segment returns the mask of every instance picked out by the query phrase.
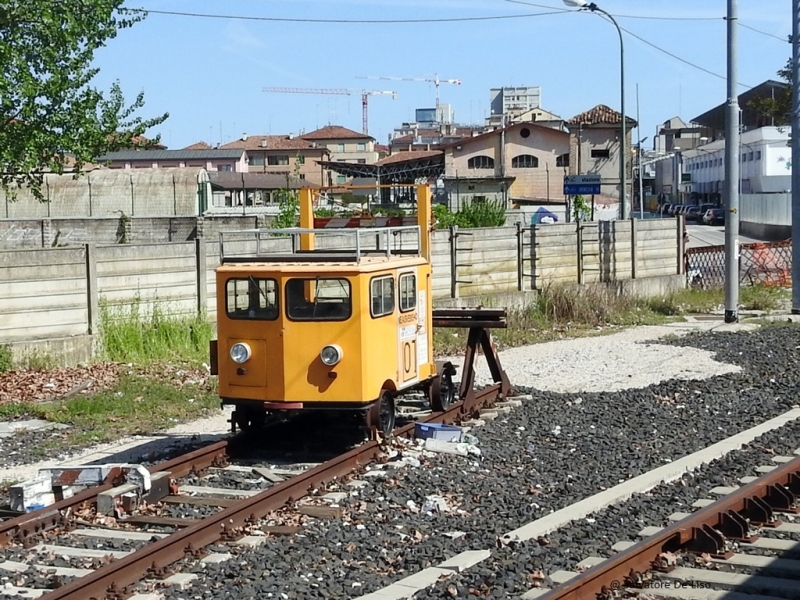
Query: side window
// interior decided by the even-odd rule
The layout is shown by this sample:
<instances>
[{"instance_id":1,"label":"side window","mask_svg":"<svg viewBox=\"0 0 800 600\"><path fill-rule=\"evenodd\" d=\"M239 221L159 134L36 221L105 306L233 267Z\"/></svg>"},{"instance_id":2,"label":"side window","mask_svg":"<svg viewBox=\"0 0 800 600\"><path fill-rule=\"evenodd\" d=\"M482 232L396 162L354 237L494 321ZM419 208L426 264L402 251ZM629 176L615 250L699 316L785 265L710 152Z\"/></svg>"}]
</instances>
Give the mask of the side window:
<instances>
[{"instance_id":1,"label":"side window","mask_svg":"<svg viewBox=\"0 0 800 600\"><path fill-rule=\"evenodd\" d=\"M248 278L231 278L226 283L226 308L227 316L232 319L276 320L278 316L278 305L277 280L250 277Z\"/></svg>"},{"instance_id":2,"label":"side window","mask_svg":"<svg viewBox=\"0 0 800 600\"><path fill-rule=\"evenodd\" d=\"M394 277L385 277L375 278L371 280L370 291L370 297L371 317L376 318L394 313Z\"/></svg>"},{"instance_id":3,"label":"side window","mask_svg":"<svg viewBox=\"0 0 800 600\"><path fill-rule=\"evenodd\" d=\"M401 275L399 279L399 303L401 312L407 312L416 308L416 301L417 297L416 288L416 276L412 273Z\"/></svg>"}]
</instances>

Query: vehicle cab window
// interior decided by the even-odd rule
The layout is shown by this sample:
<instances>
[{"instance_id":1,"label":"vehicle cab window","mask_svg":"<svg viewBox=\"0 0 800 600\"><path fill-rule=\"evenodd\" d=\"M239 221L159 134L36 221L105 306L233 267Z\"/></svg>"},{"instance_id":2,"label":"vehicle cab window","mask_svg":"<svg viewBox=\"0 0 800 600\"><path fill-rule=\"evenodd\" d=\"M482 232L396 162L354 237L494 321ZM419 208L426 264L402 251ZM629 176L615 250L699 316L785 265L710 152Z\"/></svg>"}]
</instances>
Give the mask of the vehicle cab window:
<instances>
[{"instance_id":1,"label":"vehicle cab window","mask_svg":"<svg viewBox=\"0 0 800 600\"><path fill-rule=\"evenodd\" d=\"M275 279L249 277L247 278L233 278L226 281L226 308L227 316L232 319L276 320L278 316L278 285Z\"/></svg>"},{"instance_id":2,"label":"vehicle cab window","mask_svg":"<svg viewBox=\"0 0 800 600\"><path fill-rule=\"evenodd\" d=\"M390 276L386 277L379 277L371 279L370 290L370 295L371 317L376 318L392 314L394 313L394 278Z\"/></svg>"},{"instance_id":3,"label":"vehicle cab window","mask_svg":"<svg viewBox=\"0 0 800 600\"><path fill-rule=\"evenodd\" d=\"M416 308L416 300L417 296L416 291L416 275L412 273L402 274L399 278L399 302L401 312L407 312Z\"/></svg>"},{"instance_id":4,"label":"vehicle cab window","mask_svg":"<svg viewBox=\"0 0 800 600\"><path fill-rule=\"evenodd\" d=\"M288 319L299 321L341 321L349 319L352 313L351 284L346 278L292 278L286 282L286 307Z\"/></svg>"}]
</instances>

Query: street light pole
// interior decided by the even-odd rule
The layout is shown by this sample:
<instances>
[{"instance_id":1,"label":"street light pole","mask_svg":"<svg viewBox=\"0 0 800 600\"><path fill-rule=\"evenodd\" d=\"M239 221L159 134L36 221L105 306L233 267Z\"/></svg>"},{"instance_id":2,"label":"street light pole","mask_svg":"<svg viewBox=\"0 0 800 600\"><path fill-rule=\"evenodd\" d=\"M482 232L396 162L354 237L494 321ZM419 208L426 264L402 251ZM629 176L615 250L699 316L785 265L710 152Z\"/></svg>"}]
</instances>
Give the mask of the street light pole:
<instances>
[{"instance_id":1,"label":"street light pole","mask_svg":"<svg viewBox=\"0 0 800 600\"><path fill-rule=\"evenodd\" d=\"M724 319L726 323L738 322L739 284L739 242L738 238L739 224L739 155L740 151L739 108L737 92L737 29L738 13L737 0L728 0L727 23L727 77L728 97L726 109L725 158L725 188L726 192L725 203L726 208L725 231L725 314Z\"/></svg>"},{"instance_id":2,"label":"street light pole","mask_svg":"<svg viewBox=\"0 0 800 600\"><path fill-rule=\"evenodd\" d=\"M800 314L800 0L792 0L792 19L793 23L792 42L792 75L793 92L792 99L792 137L791 141L792 171L791 179L792 188L792 314Z\"/></svg>"},{"instance_id":3,"label":"street light pole","mask_svg":"<svg viewBox=\"0 0 800 600\"><path fill-rule=\"evenodd\" d=\"M585 0L562 0L568 6L600 13L609 19L617 30L620 42L620 89L621 121L620 160L620 182L621 186L620 197L620 219L628 219L627 192L627 154L625 98L624 67L624 45L622 31L615 19L609 13L598 7L596 3Z\"/></svg>"}]
</instances>

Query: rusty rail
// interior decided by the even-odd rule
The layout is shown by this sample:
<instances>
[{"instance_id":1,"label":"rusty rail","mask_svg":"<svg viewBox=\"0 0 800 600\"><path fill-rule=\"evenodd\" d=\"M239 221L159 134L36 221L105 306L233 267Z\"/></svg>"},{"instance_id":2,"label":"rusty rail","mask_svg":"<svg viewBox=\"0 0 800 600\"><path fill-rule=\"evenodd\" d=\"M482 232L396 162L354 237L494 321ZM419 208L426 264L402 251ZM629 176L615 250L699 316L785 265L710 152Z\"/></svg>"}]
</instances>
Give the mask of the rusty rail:
<instances>
[{"instance_id":1,"label":"rusty rail","mask_svg":"<svg viewBox=\"0 0 800 600\"><path fill-rule=\"evenodd\" d=\"M371 441L342 455L231 506L201 521L146 546L134 553L98 569L91 573L42 596L42 600L98 600L109 597L118 597L126 587L151 573L163 572L172 564L221 539L235 539L242 527L252 524L269 513L303 497L312 489L342 477L376 460L380 454L380 443ZM466 400L455 404L445 411L432 414L419 422L455 422L465 415L474 413L480 406L495 399L503 386L501 381L476 393ZM400 436L411 434L415 424L411 423L396 430L394 434ZM185 462L182 457L175 466L185 470ZM167 470L164 463L157 470Z\"/></svg>"},{"instance_id":2,"label":"rusty rail","mask_svg":"<svg viewBox=\"0 0 800 600\"><path fill-rule=\"evenodd\" d=\"M612 597L614 592L625 587L635 587L642 580L641 575L649 571L670 571L662 559L662 554L683 551L709 554L714 557L729 557L726 540L751 542L758 538L750 533L750 525L767 527L779 525L774 511L795 512L800 491L800 457L781 466L706 507L573 578L566 583L540 596L540 600L593 600Z\"/></svg>"},{"instance_id":3,"label":"rusty rail","mask_svg":"<svg viewBox=\"0 0 800 600\"><path fill-rule=\"evenodd\" d=\"M4 521L0 523L0 549L16 541L25 544L25 540L36 534L58 526L67 526L69 512L85 503L95 501L98 495L113 488L116 482L111 480L100 486L85 490L72 497L58 501L50 506ZM219 442L154 466L149 469L151 473L162 471L170 471L173 477L182 477L192 472L201 470L225 460L228 446L232 440Z\"/></svg>"}]
</instances>

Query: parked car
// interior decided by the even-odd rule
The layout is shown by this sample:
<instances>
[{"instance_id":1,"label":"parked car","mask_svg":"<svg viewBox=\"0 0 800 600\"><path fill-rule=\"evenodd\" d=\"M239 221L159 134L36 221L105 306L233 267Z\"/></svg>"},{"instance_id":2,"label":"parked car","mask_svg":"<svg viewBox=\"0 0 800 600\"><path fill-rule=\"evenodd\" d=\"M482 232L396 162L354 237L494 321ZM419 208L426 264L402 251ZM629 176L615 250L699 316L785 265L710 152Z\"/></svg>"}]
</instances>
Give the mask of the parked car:
<instances>
[{"instance_id":1,"label":"parked car","mask_svg":"<svg viewBox=\"0 0 800 600\"><path fill-rule=\"evenodd\" d=\"M709 225L724 225L725 219L724 210L720 208L713 208L708 210L707 210L702 219L704 224Z\"/></svg>"},{"instance_id":2,"label":"parked car","mask_svg":"<svg viewBox=\"0 0 800 600\"><path fill-rule=\"evenodd\" d=\"M693 205L685 207L683 213L687 221L690 220L696 221L700 219L701 215L699 206Z\"/></svg>"},{"instance_id":3,"label":"parked car","mask_svg":"<svg viewBox=\"0 0 800 600\"><path fill-rule=\"evenodd\" d=\"M698 217L698 222L701 222L703 217L708 210L716 208L720 208L717 205L709 203L704 203L700 205L700 213Z\"/></svg>"}]
</instances>

